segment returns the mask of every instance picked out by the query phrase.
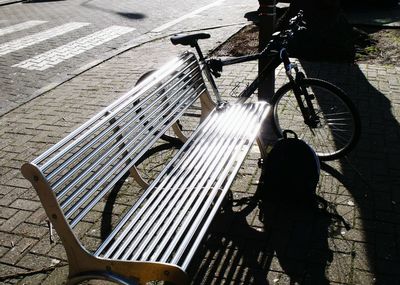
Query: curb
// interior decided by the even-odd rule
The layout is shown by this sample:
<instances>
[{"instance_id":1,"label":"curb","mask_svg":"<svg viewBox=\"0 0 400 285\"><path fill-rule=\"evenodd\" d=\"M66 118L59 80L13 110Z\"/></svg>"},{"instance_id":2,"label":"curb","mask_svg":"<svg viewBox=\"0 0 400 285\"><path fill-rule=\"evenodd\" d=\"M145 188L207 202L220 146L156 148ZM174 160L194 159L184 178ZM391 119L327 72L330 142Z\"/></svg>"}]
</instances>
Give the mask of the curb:
<instances>
[{"instance_id":1,"label":"curb","mask_svg":"<svg viewBox=\"0 0 400 285\"><path fill-rule=\"evenodd\" d=\"M3 6L13 4L22 2L22 0L0 0L0 6Z\"/></svg>"}]
</instances>

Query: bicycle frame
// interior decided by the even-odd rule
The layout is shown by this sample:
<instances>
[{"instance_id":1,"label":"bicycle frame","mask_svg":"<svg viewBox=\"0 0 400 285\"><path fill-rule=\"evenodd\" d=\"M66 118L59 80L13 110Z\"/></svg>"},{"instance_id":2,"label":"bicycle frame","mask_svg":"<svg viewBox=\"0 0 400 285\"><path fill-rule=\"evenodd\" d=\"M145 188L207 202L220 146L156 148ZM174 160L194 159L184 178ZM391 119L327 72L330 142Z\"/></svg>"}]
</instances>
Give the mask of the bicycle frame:
<instances>
[{"instance_id":1,"label":"bicycle frame","mask_svg":"<svg viewBox=\"0 0 400 285\"><path fill-rule=\"evenodd\" d=\"M284 48L277 52L271 52L267 57L268 61L265 67L253 81L239 95L239 101L244 102L256 91L261 81L264 81L282 62L284 65L285 71L294 92L295 97L304 119L305 124L311 128L317 126L319 122L319 119L311 102L312 96L309 95L307 89L298 82L305 78L304 73L300 72L296 64L292 64L285 49ZM256 54L224 59L220 59L221 66L226 66L261 59L259 58L266 55L262 52ZM210 82L217 99L218 103L222 103L220 95L214 80L211 74L210 68L205 58L199 54L200 61L202 62L205 67L205 73L207 78ZM296 74L294 78L291 72L293 68ZM303 102L302 97L304 97L305 103ZM196 48L197 52L201 49Z\"/></svg>"},{"instance_id":2,"label":"bicycle frame","mask_svg":"<svg viewBox=\"0 0 400 285\"><path fill-rule=\"evenodd\" d=\"M268 75L276 69L282 62L280 58L274 54L267 57L269 61L265 68L260 72L259 76L256 77L251 84L244 89L238 96L240 101L246 101L257 89L260 83L266 79ZM227 66L235 64L242 63L259 59L263 55L260 53L252 55L247 55L233 58L221 59L222 66Z\"/></svg>"}]
</instances>

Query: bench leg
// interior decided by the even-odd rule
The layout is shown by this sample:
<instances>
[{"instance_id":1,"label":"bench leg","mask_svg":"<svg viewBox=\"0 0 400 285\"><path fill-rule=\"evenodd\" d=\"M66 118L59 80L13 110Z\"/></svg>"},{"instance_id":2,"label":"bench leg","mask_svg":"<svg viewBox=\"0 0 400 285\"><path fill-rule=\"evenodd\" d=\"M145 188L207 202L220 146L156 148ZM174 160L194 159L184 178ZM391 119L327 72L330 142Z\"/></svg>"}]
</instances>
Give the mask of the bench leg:
<instances>
[{"instance_id":1,"label":"bench leg","mask_svg":"<svg viewBox=\"0 0 400 285\"><path fill-rule=\"evenodd\" d=\"M263 143L261 138L259 137L257 137L256 141L259 148L260 154L262 159L265 159L267 157L269 150L268 151L268 146L267 146Z\"/></svg>"},{"instance_id":2,"label":"bench leg","mask_svg":"<svg viewBox=\"0 0 400 285\"><path fill-rule=\"evenodd\" d=\"M208 91L204 91L200 96L201 110L201 121L203 121L211 112L216 106L216 103L212 100Z\"/></svg>"},{"instance_id":3,"label":"bench leg","mask_svg":"<svg viewBox=\"0 0 400 285\"><path fill-rule=\"evenodd\" d=\"M172 126L172 129L175 134L181 142L185 143L188 139L183 133L181 128L178 123L179 122L175 122Z\"/></svg>"},{"instance_id":4,"label":"bench leg","mask_svg":"<svg viewBox=\"0 0 400 285\"><path fill-rule=\"evenodd\" d=\"M204 91L200 96L201 113L200 120L200 124L207 117L216 106L216 105L211 98L208 92ZM178 122L176 122L172 125L172 129L175 134L181 142L185 143L188 139L188 138L182 131L182 129Z\"/></svg>"},{"instance_id":5,"label":"bench leg","mask_svg":"<svg viewBox=\"0 0 400 285\"><path fill-rule=\"evenodd\" d=\"M130 174L139 185L144 189L146 189L149 185L142 177L138 171L136 167L137 166L133 166L130 170Z\"/></svg>"}]
</instances>

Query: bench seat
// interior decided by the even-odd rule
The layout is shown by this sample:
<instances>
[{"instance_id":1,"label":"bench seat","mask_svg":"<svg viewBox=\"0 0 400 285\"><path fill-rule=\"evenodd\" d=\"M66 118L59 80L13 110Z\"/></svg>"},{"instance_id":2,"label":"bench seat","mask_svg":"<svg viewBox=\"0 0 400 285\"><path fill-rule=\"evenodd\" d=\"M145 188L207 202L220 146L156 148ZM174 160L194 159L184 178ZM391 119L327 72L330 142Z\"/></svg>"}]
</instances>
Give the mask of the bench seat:
<instances>
[{"instance_id":1,"label":"bench seat","mask_svg":"<svg viewBox=\"0 0 400 285\"><path fill-rule=\"evenodd\" d=\"M164 170L150 186L97 251L95 255L103 258L150 261L175 264L186 270L190 261L220 205L254 140L266 111L267 105L264 103L233 104L222 110L215 110L182 147L179 152Z\"/></svg>"}]
</instances>

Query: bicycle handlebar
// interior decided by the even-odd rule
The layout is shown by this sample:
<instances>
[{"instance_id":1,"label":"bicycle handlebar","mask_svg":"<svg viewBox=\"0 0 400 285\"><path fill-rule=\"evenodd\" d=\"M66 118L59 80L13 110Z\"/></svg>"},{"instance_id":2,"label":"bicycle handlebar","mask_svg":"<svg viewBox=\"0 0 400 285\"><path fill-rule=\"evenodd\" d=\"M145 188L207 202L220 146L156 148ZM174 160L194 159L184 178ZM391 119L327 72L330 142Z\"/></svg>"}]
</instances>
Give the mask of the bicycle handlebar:
<instances>
[{"instance_id":1,"label":"bicycle handlebar","mask_svg":"<svg viewBox=\"0 0 400 285\"><path fill-rule=\"evenodd\" d=\"M289 20L288 29L273 34L270 41L264 49L264 50L259 53L252 55L247 55L239 57L230 58L226 59L216 58L207 59L206 63L209 67L211 72L215 77L219 77L223 66L255 60L257 60L263 57L267 57L274 56L278 54L286 66L287 64L287 53L281 51L287 49L288 41L298 32L306 29L306 24L303 19L304 15L302 10L300 10L297 15Z\"/></svg>"},{"instance_id":2,"label":"bicycle handlebar","mask_svg":"<svg viewBox=\"0 0 400 285\"><path fill-rule=\"evenodd\" d=\"M175 45L179 44L184 45L189 45L195 48L199 56L200 61L204 62L208 66L209 70L215 77L219 77L223 66L255 60L265 57L273 56L279 54L282 61L287 61L287 53L281 51L286 48L288 44L288 40L293 37L295 33L305 29L305 23L303 20L303 11L300 10L297 15L289 20L288 28L284 31L274 33L264 50L256 54L226 59L217 58L205 59L197 42L200 39L205 39L210 37L210 35L205 33L199 33L187 35L186 34L176 35L171 38L171 42ZM284 54L286 58L282 57Z\"/></svg>"},{"instance_id":3,"label":"bicycle handlebar","mask_svg":"<svg viewBox=\"0 0 400 285\"><path fill-rule=\"evenodd\" d=\"M272 51L280 52L281 49L286 48L290 39L294 37L295 34L301 31L306 29L306 24L304 20L303 21L304 16L302 10L300 10L297 15L289 20L288 29L281 31L276 32L273 34L271 39L263 51L260 52L260 56L267 56Z\"/></svg>"}]
</instances>

